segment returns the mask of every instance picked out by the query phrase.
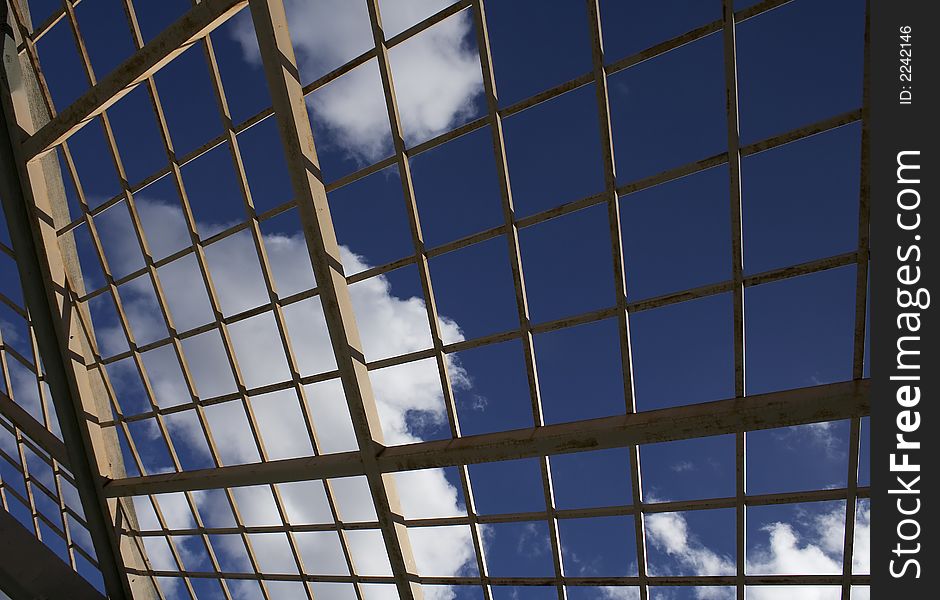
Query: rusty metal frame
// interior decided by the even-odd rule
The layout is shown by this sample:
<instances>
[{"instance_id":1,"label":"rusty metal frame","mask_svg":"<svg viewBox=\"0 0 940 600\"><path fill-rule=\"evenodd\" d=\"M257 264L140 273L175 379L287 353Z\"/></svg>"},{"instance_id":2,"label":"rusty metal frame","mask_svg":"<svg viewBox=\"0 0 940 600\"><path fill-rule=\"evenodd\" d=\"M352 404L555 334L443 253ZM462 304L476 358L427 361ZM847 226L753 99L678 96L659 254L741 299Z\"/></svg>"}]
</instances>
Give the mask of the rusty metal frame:
<instances>
[{"instance_id":1,"label":"rusty metal frame","mask_svg":"<svg viewBox=\"0 0 940 600\"><path fill-rule=\"evenodd\" d=\"M39 248L50 261L67 261L77 230L87 230L106 285L88 290L76 267L50 274L59 314L71 314L69 337L34 345L33 361L0 342L0 359L9 390L8 359L29 366L59 348L73 358L64 367L78 405L95 406L94 421L58 413L84 436L124 436L141 477L126 477L103 466L119 450L99 442L85 442L91 473L70 475L63 453L75 464L75 440L62 444L12 398L0 397L0 412L11 421L0 423L15 435L21 456L17 459L28 485L42 486L29 475L22 449L38 449L65 482L91 479L98 508L87 526L115 550L100 568L116 570L108 590L115 599L148 581L159 595L156 577L181 578L189 596L196 597L191 579L217 578L227 599L233 597L225 580L256 579L265 598L273 598L266 581L350 582L363 600L362 584L395 584L400 600L422 599L424 585L478 585L489 600L494 585L546 585L566 600L568 585L636 585L643 600L654 585L728 585L743 599L746 586L784 584L839 585L846 600L853 585L868 585L870 577L851 572L856 501L870 494L857 478L861 418L869 414L868 382L863 377L868 275L868 31L863 107L744 146L738 135L736 24L791 1L765 0L735 13L732 0L723 0L722 18L615 62L605 60L599 0L585 0L593 58L592 71L506 107L499 104L484 0L459 0L391 38L384 34L379 0L366 0L374 47L311 83L301 84L282 0L196 0L188 13L145 45L131 0L121 0L136 52L101 79L94 71L74 10L81 0L63 0L62 8L34 29L14 10L18 58L31 69L50 120L13 140L16 166L29 175L24 190ZM743 269L741 158L858 121L863 126L858 248L852 252L746 276ZM719 31L723 37L728 126L727 151L638 180L617 184L607 77ZM744 299L748 287L852 265L857 270L853 381L756 396L747 395L745 381ZM621 197L726 163L730 173L732 279L639 301L628 297L620 228ZM726 292L733 297L734 399L637 413L634 398L629 320L634 313ZM584 86L595 86L605 191L522 218L515 215L502 120ZM486 114L410 148L405 144L389 50L464 10L472 15L486 103ZM544 323L530 322L518 231L601 203L607 207L616 298L613 306ZM409 165L416 156L486 126L491 129L504 221L501 225L434 248L425 246ZM607 319L617 320L625 403L624 416L558 425L544 424L533 335ZM373 59L377 63L392 136L394 154L332 182L321 177L305 97ZM504 235L507 243L520 328L456 343L444 343L428 262L437 256ZM847 502L842 574L757 576L745 573L747 506L843 499ZM746 434L753 430L849 418L849 483L842 489L749 496L745 487ZM348 277L343 271L326 194L389 167L399 172L414 253ZM535 428L475 436L462 436L448 364L450 354L512 340L521 340ZM713 508L736 510L736 573L731 576L655 577L646 572L646 514ZM642 444L730 433L735 435L736 496L677 502L644 502L639 453ZM417 269L433 345L426 349L372 361L365 360L348 289L353 284L412 264ZM368 372L427 359L436 363L452 440L386 447ZM206 62L224 133L183 156L176 154L153 75L183 52L198 45ZM632 504L598 509L560 510L555 503L549 462L554 454L617 447L629 450ZM623 514L634 519L638 572L635 577L599 578L571 577L565 574L558 520ZM232 120L210 33L241 10L251 15L273 105L237 124ZM180 168L222 144L228 149L248 220L208 237L200 237ZM536 514L478 515L467 465L525 457L539 459L546 510ZM138 182L127 180L107 110L133 89L144 86L158 124L168 166ZM554 574L546 578L491 577L484 553L482 525L535 520L548 523ZM259 262L269 302L237 314L224 314L205 254L207 247L239 233L248 233ZM277 122L295 197L260 214L255 208L239 148L239 134L271 117ZM456 466L466 517L405 519L399 504L394 472ZM267 221L294 209L298 213L317 286L287 297L278 294L261 227ZM284 389L295 393L315 456L283 460L269 460L252 407L254 396ZM469 525L478 577L427 577L417 573L408 528ZM286 381L248 388L228 328L260 315L271 315L291 374ZM134 196L166 176L178 193L191 245L159 260L151 254ZM69 27L78 49L90 90L57 114L42 73L35 44L54 27ZM67 138L94 119L100 122L122 191L94 208L88 205ZM313 297L321 301L337 369L307 376L301 373L284 314L285 308ZM184 332L175 328L158 270L185 257L194 257L212 309L213 322ZM343 387L358 446L357 451L320 455L317 426L307 409L306 385L338 380ZM217 331L238 391L217 397L199 396L182 345L186 339ZM229 402L241 404L261 463L224 466L205 413L206 407ZM145 265L131 274L113 276L94 219L119 204L126 207ZM118 288L140 277L151 283L167 336L145 344L136 343ZM323 479L333 523L306 527L289 521L277 483ZM337 531L349 576L308 576L294 534L305 531ZM188 389L190 401L171 407L159 406L141 355L163 347L172 349ZM215 467L184 472L164 420L186 410L196 415ZM376 522L343 522L329 480L350 476L365 476L377 514ZM348 546L346 531L380 530L393 572L390 577L358 575ZM98 297L113 301L129 350L105 357L98 346L88 304ZM279 513L280 525L254 528L243 523L233 487L267 485ZM249 533L284 533L299 575L261 573ZM37 165L60 159L78 194L80 215L62 218L59 199L42 196ZM125 415L105 368L128 359L143 383L150 411ZM148 474L128 426L152 420L173 463L173 473ZM208 536L223 533L240 535L254 573L223 572ZM238 524L232 528L205 527L192 492L222 489ZM213 572L187 572L171 535L200 535L209 551ZM170 529L153 495L183 491L195 528ZM167 540L177 571L156 571L147 564L142 541L154 535ZM142 498L153 508L160 529L141 530L132 512L131 496ZM4 485L2 491L31 509L37 535L42 518L32 500ZM64 535L72 552L68 521L74 512L61 501ZM41 396L46 375L36 372Z\"/></svg>"}]
</instances>

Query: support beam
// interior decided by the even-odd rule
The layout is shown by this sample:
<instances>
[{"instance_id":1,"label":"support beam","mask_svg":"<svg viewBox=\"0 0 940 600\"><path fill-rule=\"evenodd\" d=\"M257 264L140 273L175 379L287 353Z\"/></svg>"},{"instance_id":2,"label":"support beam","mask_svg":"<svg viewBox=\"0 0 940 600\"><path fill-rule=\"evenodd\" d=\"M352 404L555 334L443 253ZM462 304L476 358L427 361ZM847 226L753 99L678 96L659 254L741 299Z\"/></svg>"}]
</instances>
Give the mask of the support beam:
<instances>
[{"instance_id":1,"label":"support beam","mask_svg":"<svg viewBox=\"0 0 940 600\"><path fill-rule=\"evenodd\" d=\"M736 396L746 395L746 349L744 255L743 214L739 112L736 39L736 27L733 0L723 0L722 5L724 70L725 80L730 201L731 260L733 313L734 383ZM736 533L736 593L738 598L745 598L746 590L745 574L746 566L746 481L747 438L745 432L737 432L735 441Z\"/></svg>"},{"instance_id":2,"label":"support beam","mask_svg":"<svg viewBox=\"0 0 940 600\"><path fill-rule=\"evenodd\" d=\"M106 497L113 498L174 492L224 488L255 485L358 476L366 473L358 450L339 453L255 463L125 478L109 481L103 486Z\"/></svg>"},{"instance_id":3,"label":"support beam","mask_svg":"<svg viewBox=\"0 0 940 600\"><path fill-rule=\"evenodd\" d=\"M92 445L80 429L78 413L72 400L74 389L69 380L67 362L61 357L55 325L58 316L50 303L44 285L46 270L40 264L38 251L31 234L31 227L14 151L7 117L0 120L0 162L3 166L3 172L0 176L0 192L11 238L17 254L17 264L20 270L24 296L32 318L36 339L43 357L47 380L52 394L76 484L88 522L88 526L109 594L115 599L129 597L126 587L126 578L121 574L116 549L117 543L109 524L107 505L96 490L96 474L91 467L93 459L87 454ZM19 66L13 38L5 35L4 64L11 55L7 50L12 50L12 65ZM3 87L15 82L4 72ZM0 93L5 100L11 96L9 89L1 89ZM3 113L9 113L5 105Z\"/></svg>"},{"instance_id":4,"label":"support beam","mask_svg":"<svg viewBox=\"0 0 940 600\"><path fill-rule=\"evenodd\" d=\"M124 553L113 522L118 512L118 503L104 497L101 487L105 478L124 475L123 464L113 429L106 431L98 425L109 412L96 393L86 365L90 343L79 326L75 308L69 300L70 281L76 281L77 261L59 241L56 228L68 213L56 157L51 155L29 162L24 157L21 136L31 134L48 119L48 110L42 103L36 75L17 53L17 25L7 0L0 3L0 17L5 25L2 38L3 61L0 73L0 193L27 306L68 457L68 462L87 522L87 526L108 595L112 599L157 597L148 579L134 576L129 579L121 567L145 565L144 557L128 545Z\"/></svg>"},{"instance_id":5,"label":"support beam","mask_svg":"<svg viewBox=\"0 0 940 600\"><path fill-rule=\"evenodd\" d=\"M61 113L51 120L23 142L23 154L26 160L31 160L56 146L115 103L141 83L186 50L194 43L208 34L245 6L247 0L203 0L111 72Z\"/></svg>"},{"instance_id":6,"label":"support beam","mask_svg":"<svg viewBox=\"0 0 940 600\"><path fill-rule=\"evenodd\" d=\"M462 465L622 447L861 417L870 414L870 380L866 379L784 391L576 422L462 437L457 439L425 442L384 448L376 457L378 470L383 473ZM124 479L109 482L104 487L105 495L113 497L330 478L366 474L359 452L345 452L336 454Z\"/></svg>"},{"instance_id":7,"label":"support beam","mask_svg":"<svg viewBox=\"0 0 940 600\"><path fill-rule=\"evenodd\" d=\"M13 600L32 600L38 598L53 600L105 600L103 596L87 581L34 536L6 511L0 509L0 591L4 592Z\"/></svg>"},{"instance_id":8,"label":"support beam","mask_svg":"<svg viewBox=\"0 0 940 600\"><path fill-rule=\"evenodd\" d=\"M361 342L327 200L295 56L288 30L287 18L282 0L249 0L250 7L263 63L307 246L331 343L362 461L398 594L400 600L422 600L423 596L420 586L412 585L410 578L418 572L406 528L400 521L401 509L394 479L382 473L377 463L377 451L382 448L384 439Z\"/></svg>"}]
</instances>

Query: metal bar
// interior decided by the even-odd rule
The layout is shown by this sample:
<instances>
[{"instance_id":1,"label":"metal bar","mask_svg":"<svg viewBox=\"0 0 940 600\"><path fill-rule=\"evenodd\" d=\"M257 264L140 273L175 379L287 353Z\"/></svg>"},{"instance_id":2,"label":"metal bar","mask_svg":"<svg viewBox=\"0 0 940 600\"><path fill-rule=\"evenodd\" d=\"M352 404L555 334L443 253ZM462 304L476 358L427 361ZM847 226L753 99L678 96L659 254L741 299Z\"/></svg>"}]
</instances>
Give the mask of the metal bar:
<instances>
[{"instance_id":1,"label":"metal bar","mask_svg":"<svg viewBox=\"0 0 940 600\"><path fill-rule=\"evenodd\" d=\"M410 528L451 526L460 525L525 522L553 517L560 520L632 515L638 511L646 514L735 508L737 497L726 497L676 501L644 503L636 507L632 504L591 508L561 509L516 513L503 513L469 516L437 517L406 519L402 521ZM193 528L171 529L162 526L158 529L138 530L125 529L121 533L138 537L150 537L170 535L216 535L246 533L274 533L286 531L299 532L338 531L373 529L377 528L377 522L364 521L351 523L294 524L288 525L212 527L197 526ZM847 488L828 489L755 495L745 498L746 506L765 506L839 500L844 500L849 492ZM865 498L870 496L870 487L858 488L859 497Z\"/></svg>"},{"instance_id":2,"label":"metal bar","mask_svg":"<svg viewBox=\"0 0 940 600\"><path fill-rule=\"evenodd\" d=\"M309 404L297 360L290 340L283 310L279 303L272 269L263 240L259 218L252 199L242 158L240 153L238 138L231 126L232 121L211 39L207 37L204 44L204 51L210 67L210 74L224 126L229 137L229 146L247 214L249 218L248 225L259 261L274 320L291 375L291 384L297 399L307 435L315 455L320 453L319 437L308 409ZM286 527L289 523L281 492L275 485L269 485L279 517ZM295 537L289 531L287 536L292 555L300 572L306 572ZM340 520L331 483L325 482L324 489L331 514L334 520ZM349 572L356 572L345 535L340 534L339 539L342 552ZM362 600L362 594L357 586L356 591L358 600ZM313 600L312 593L308 588L305 593ZM246 546L250 546L246 538Z\"/></svg>"},{"instance_id":3,"label":"metal bar","mask_svg":"<svg viewBox=\"0 0 940 600\"><path fill-rule=\"evenodd\" d=\"M377 469L384 473L526 458L678 440L865 416L870 412L870 380L866 379L696 404L583 421L461 437L453 440L431 441L384 448L375 456ZM358 451L253 464L112 480L104 486L105 495L112 497L257 484L265 482L277 483L365 474Z\"/></svg>"},{"instance_id":4,"label":"metal bar","mask_svg":"<svg viewBox=\"0 0 940 600\"><path fill-rule=\"evenodd\" d=\"M854 264L856 252L847 253L744 277L745 288ZM628 303L627 309L630 313L646 311L697 298L702 298L731 291L733 283L729 280L723 282ZM209 406L240 398L238 392L220 396L204 398L152 411L131 415L116 415L115 419L101 421L101 425L106 427L143 420L158 415L167 415L185 411L192 408ZM572 317L544 323L532 327L533 332L543 333L578 324L585 324L609 318L615 314L617 308L611 307ZM514 330L443 345L445 355L517 339L521 336L519 331ZM433 357L433 348L396 356L367 363L367 369L373 370ZM246 389L247 395L252 396L292 388L293 382L287 381L256 388ZM302 377L301 381L304 385L338 378L338 370ZM181 340L216 328L214 323L178 334ZM173 343L171 337L138 347L140 353ZM104 366L132 356L132 352L128 351L99 361ZM235 315L222 321L227 324L240 320L243 315ZM351 277L347 279L351 284L356 278Z\"/></svg>"},{"instance_id":5,"label":"metal bar","mask_svg":"<svg viewBox=\"0 0 940 600\"><path fill-rule=\"evenodd\" d=\"M9 420L16 427L21 430L47 452L56 461L69 468L68 450L63 442L49 431L44 425L35 420L33 416L5 394L0 391L0 413Z\"/></svg>"},{"instance_id":6,"label":"metal bar","mask_svg":"<svg viewBox=\"0 0 940 600\"><path fill-rule=\"evenodd\" d=\"M627 414L636 412L629 319L622 238L619 197L617 191L615 161L607 77L605 62L600 8L598 0L587 0L586 5L592 43L593 75L599 120L599 129L605 186L604 196L607 204L618 325L625 407ZM646 539L644 516L641 510L634 513L635 548L637 564L640 600L648 600ZM628 447L630 467L631 492L634 505L639 506L643 500L641 465L638 445Z\"/></svg>"},{"instance_id":7,"label":"metal bar","mask_svg":"<svg viewBox=\"0 0 940 600\"><path fill-rule=\"evenodd\" d=\"M854 559L855 524L857 512L858 486L858 472L860 445L860 417L856 417L851 420L849 443L848 466L844 530L842 600L850 600L851 594L851 584Z\"/></svg>"},{"instance_id":8,"label":"metal bar","mask_svg":"<svg viewBox=\"0 0 940 600\"><path fill-rule=\"evenodd\" d=\"M473 4L478 51L482 70L484 91L491 130L493 148L497 167L501 201L518 317L533 421L536 427L541 427L544 423L534 346L518 234L502 122L503 117L500 112L485 9L483 0L476 0ZM557 523L552 517L547 521L556 583L556 593L559 600L566 600L566 591L560 580L564 577ZM550 470L547 460L544 456L539 459L540 474L546 506L550 509L554 509L554 498Z\"/></svg>"},{"instance_id":9,"label":"metal bar","mask_svg":"<svg viewBox=\"0 0 940 600\"><path fill-rule=\"evenodd\" d=\"M565 577L559 580L551 577L491 577L486 580L480 577L432 577L414 576L411 580L414 584L460 586L484 586L484 581L500 586L538 586L547 587L556 585L602 587L637 586L640 580L635 576L609 577ZM349 583L392 583L394 578L383 576L284 574L270 574L225 572L220 575L227 579L240 580ZM748 586L770 585L777 586L837 586L841 581L841 575L747 575L744 580ZM648 581L651 586L734 586L735 576L690 576L649 576ZM132 572L162 577L217 578L218 574L211 572L185 571L181 573L171 571L136 570ZM851 578L854 585L870 585L871 575L856 575Z\"/></svg>"},{"instance_id":10,"label":"metal bar","mask_svg":"<svg viewBox=\"0 0 940 600\"><path fill-rule=\"evenodd\" d=\"M402 520L406 525L413 528L469 525L473 523L490 524L525 522L553 517L560 520L632 515L637 512L647 514L735 508L736 497L645 503L637 507L625 505L590 508L479 515L473 518L465 516L407 519ZM198 526L194 528L174 529L163 527L146 531L124 530L124 534L139 537L154 537L166 535L182 535L255 533L343 531L352 530L375 529L378 522L303 524L283 526L252 526L208 527ZM746 498L746 506L765 506L839 500L844 500L848 493L847 488L830 489L757 495ZM859 496L863 498L870 497L870 487L859 488Z\"/></svg>"},{"instance_id":11,"label":"metal bar","mask_svg":"<svg viewBox=\"0 0 940 600\"><path fill-rule=\"evenodd\" d=\"M736 396L746 395L746 376L744 270L741 161L742 154L740 144L735 23L733 0L722 0L722 20L727 129L727 149L729 169L732 268L734 383ZM745 600L746 536L746 432L737 432L735 441L736 521L736 596L739 600Z\"/></svg>"},{"instance_id":12,"label":"metal bar","mask_svg":"<svg viewBox=\"0 0 940 600\"><path fill-rule=\"evenodd\" d=\"M37 41L65 16L65 4L69 4L74 7L80 4L82 0L64 0L62 7L55 10L52 14L47 17L45 21L38 26L33 27L28 31L28 35L24 35L24 40L17 49L22 53L23 47L29 40L34 43Z\"/></svg>"},{"instance_id":13,"label":"metal bar","mask_svg":"<svg viewBox=\"0 0 940 600\"><path fill-rule=\"evenodd\" d=\"M409 157L406 149L405 134L399 109L389 55L389 50L394 39L406 39L417 31L422 31L426 28L422 22L387 41L383 30L380 6L377 0L369 0L367 4L373 37L374 53L377 59L398 170L415 256L433 346L432 355L435 361L443 395L444 404L451 436L455 438L461 436L453 386L445 353L438 310L431 279L427 253L416 200ZM462 465L458 467L461 492L470 523L471 536L477 567L481 577L487 577L487 567L484 557L484 547L481 533L475 521L476 514L468 468ZM438 22L469 6L469 0L464 0L437 13L433 18ZM483 586L484 600L492 600L489 585Z\"/></svg>"},{"instance_id":14,"label":"metal bar","mask_svg":"<svg viewBox=\"0 0 940 600\"><path fill-rule=\"evenodd\" d=\"M417 572L406 529L396 518L401 512L394 480L379 470L375 454L384 441L381 425L366 366L355 317L332 223L294 53L288 31L287 17L281 0L250 0L250 6L266 75L280 132L309 254L318 286L327 327L360 452L399 596L403 600L422 600L421 587L411 585L408 575Z\"/></svg>"},{"instance_id":15,"label":"metal bar","mask_svg":"<svg viewBox=\"0 0 940 600\"><path fill-rule=\"evenodd\" d=\"M864 372L866 328L869 278L870 206L870 70L870 2L866 2L864 43L862 104L861 117L860 187L858 229L858 248L856 264L856 292L853 355L853 378L862 379ZM856 418L851 421L849 444L846 506L844 528L842 600L850 600L854 557L857 509L858 469L859 462L861 419Z\"/></svg>"}]
</instances>

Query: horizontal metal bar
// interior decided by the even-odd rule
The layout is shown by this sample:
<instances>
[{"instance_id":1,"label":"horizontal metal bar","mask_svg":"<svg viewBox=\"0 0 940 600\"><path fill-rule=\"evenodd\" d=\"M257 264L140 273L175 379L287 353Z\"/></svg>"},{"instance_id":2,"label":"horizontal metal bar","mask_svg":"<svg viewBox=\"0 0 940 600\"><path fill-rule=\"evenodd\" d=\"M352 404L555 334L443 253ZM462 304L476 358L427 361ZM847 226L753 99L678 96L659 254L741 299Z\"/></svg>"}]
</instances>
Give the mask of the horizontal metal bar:
<instances>
[{"instance_id":1,"label":"horizontal metal bar","mask_svg":"<svg viewBox=\"0 0 940 600\"><path fill-rule=\"evenodd\" d=\"M851 252L745 276L744 287L750 287L842 267L857 263L856 252ZM630 314L663 307L682 302L729 292L734 284L728 280L631 302L626 307ZM157 415L175 414L200 406L204 407L239 399L239 392L234 392L129 415L120 415L115 419L104 418L100 423L104 427L112 427L118 422L142 421ZM534 332L545 333L563 328L609 318L617 313L615 306L532 326ZM523 334L518 330L511 330L446 344L441 348L445 354L452 354L475 348L517 339ZM425 349L368 362L367 367L370 371L434 357L434 349ZM245 390L249 397L291 388L294 384L289 380ZM338 378L337 370L301 376L300 382L305 385ZM222 322L229 325L272 308L270 304L224 318ZM182 340L216 329L218 324L210 323L177 334ZM276 304L282 307L318 294L316 288L284 299ZM137 352L142 353L171 344L173 339L169 337L136 347ZM133 351L129 350L106 358L95 358L101 365L108 365L133 356ZM365 271L346 278L350 284L358 280Z\"/></svg>"},{"instance_id":2,"label":"horizontal metal bar","mask_svg":"<svg viewBox=\"0 0 940 600\"><path fill-rule=\"evenodd\" d=\"M869 414L869 380L859 380L730 399L576 422L385 448L379 455L379 466L386 472L412 470L515 459L653 443L843 419Z\"/></svg>"},{"instance_id":3,"label":"horizontal metal bar","mask_svg":"<svg viewBox=\"0 0 940 600\"><path fill-rule=\"evenodd\" d=\"M737 501L736 497L725 497L642 503L637 508L632 505L623 505L570 509L557 509L516 513L479 514L472 517L468 515L403 519L399 521L408 528L434 527L525 522L551 519L564 520L633 515L638 512L649 514L735 508ZM137 537L160 537L164 536L248 534L293 532L350 531L376 529L378 525L377 521L362 521L348 522L341 521L327 523L250 526L240 525L225 527L207 527L151 529L140 531L124 528L122 534ZM845 487L825 489L775 493L745 496L744 504L749 507L845 500L849 494ZM858 488L857 498L870 498L870 487L863 486Z\"/></svg>"},{"instance_id":4,"label":"horizontal metal bar","mask_svg":"<svg viewBox=\"0 0 940 600\"><path fill-rule=\"evenodd\" d=\"M553 586L557 584L581 587L615 587L639 585L639 578L635 576L593 577L497 577L459 576L449 577L408 575L409 582L425 585L471 586L489 585L500 586ZM210 579L276 581L393 584L394 579L388 576L287 574L229 572L167 571L128 569L129 573L144 574L159 577L184 577L196 579ZM842 575L746 575L744 579L748 586L761 586L812 585L835 586L842 584ZM683 576L647 576L645 580L650 586L734 586L737 580L735 575L687 575ZM851 582L855 585L870 585L870 575L851 575Z\"/></svg>"},{"instance_id":5,"label":"horizontal metal bar","mask_svg":"<svg viewBox=\"0 0 940 600\"><path fill-rule=\"evenodd\" d=\"M105 494L108 498L182 491L231 487L238 486L320 479L363 475L362 459L357 451L249 464L127 478L110 481L104 485Z\"/></svg>"},{"instance_id":6,"label":"horizontal metal bar","mask_svg":"<svg viewBox=\"0 0 940 600\"><path fill-rule=\"evenodd\" d=\"M377 455L378 469L385 473L470 464L620 447L835 420L868 415L870 411L869 380L865 379L676 407L583 421L383 448ZM116 497L350 476L364 474L360 453L355 451L318 456L113 480L103 485L106 497Z\"/></svg>"}]
</instances>

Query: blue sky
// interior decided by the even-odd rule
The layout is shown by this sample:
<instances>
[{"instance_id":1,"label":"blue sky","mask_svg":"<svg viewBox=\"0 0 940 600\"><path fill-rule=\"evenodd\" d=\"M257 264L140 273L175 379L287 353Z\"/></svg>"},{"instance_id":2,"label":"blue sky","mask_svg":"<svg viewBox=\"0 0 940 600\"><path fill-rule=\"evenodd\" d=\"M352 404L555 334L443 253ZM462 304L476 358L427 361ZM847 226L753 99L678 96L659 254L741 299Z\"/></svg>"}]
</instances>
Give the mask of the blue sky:
<instances>
[{"instance_id":1,"label":"blue sky","mask_svg":"<svg viewBox=\"0 0 940 600\"><path fill-rule=\"evenodd\" d=\"M737 25L741 144L746 145L861 107L863 1L794 1ZM742 159L745 276L851 252L857 247L860 126L854 123ZM333 190L331 183L394 154L375 59L308 95L308 107L347 276L415 255L398 169L394 165ZM728 151L721 31L612 74L608 80L617 186ZM721 165L619 198L628 303L731 279L729 170ZM759 393L851 380L856 269L852 265L746 288L747 393ZM636 409L648 410L734 397L732 296L725 293L630 314ZM525 218L605 191L595 89L592 83L503 119L515 216ZM615 294L607 205L599 204L519 228L519 245L533 326L614 306ZM389 52L408 147L487 114L471 13L465 10ZM591 71L591 45L584 2L489 1L486 8L500 109ZM505 223L489 125L411 158L415 198L426 248L434 249ZM553 423L622 414L626 409L616 317L533 335L544 422ZM430 257L429 268L445 345L519 329L507 239L499 231L482 241ZM191 246L178 191L169 175L136 189L169 165L147 91L139 86L107 113L152 257L159 260ZM840 422L748 433L747 493L760 494L846 486L850 424ZM512 339L448 355L458 418L464 435L534 426L521 341ZM775 573L842 560L832 545L845 501L748 509L748 569ZM350 286L369 362L432 347L418 269L409 264ZM734 436L641 446L643 497L648 502L734 497ZM721 574L735 563L733 508L650 515L647 519L648 572L655 575ZM185 158L225 132L204 51L197 44L154 76L176 156ZM286 3L302 79L307 84L372 47L364 3ZM371 374L389 444L450 437L434 361L383 368ZM600 1L607 64L722 17L719 0L631 3ZM248 215L227 140L180 168L197 235L203 240L246 223ZM636 575L634 518L624 515L560 520L563 569L571 576ZM548 459L558 509L623 507L632 503L628 455L622 448ZM248 17L240 14L211 35L232 122L237 125L271 105ZM263 271L247 229L204 249L222 313L229 316L268 304ZM539 459L469 467L477 512L481 515L546 511ZM494 523L481 527L488 568L493 576L552 576L548 521L535 518L524 523ZM258 215L284 206L293 196L274 118L268 118L237 135L249 193ZM314 287L296 208L287 208L259 225L274 284L282 298ZM230 326L234 350L249 389L290 378L270 310ZM84 0L75 11L97 76L101 78L134 51L119 1ZM100 119L95 119L68 140L85 198L92 210L122 192ZM313 454L295 393L251 397L269 459ZM177 330L188 331L213 321L210 301L191 253L157 269ZM87 89L71 32L60 22L37 43L56 108L61 110ZM319 301L314 297L284 309L303 377L333 370ZM125 200L93 217L112 276L120 280L145 266ZM236 389L215 328L181 342L200 398L220 397ZM232 399L205 410L225 464L260 461L241 402ZM324 430L321 451L356 449L340 390L329 381L305 386L307 408ZM142 275L117 287L137 345L167 338L150 281ZM188 391L169 345L141 356L159 407L189 402ZM417 512L467 514L457 472L425 472L410 485L427 497ZM165 419L182 469L213 465L193 410ZM96 293L88 302L103 359L128 350L110 293ZM106 367L124 416L150 413L144 382L126 357ZM128 424L147 473L174 469L154 418ZM446 3L382 1L380 5L389 37L433 13ZM188 2L135 3L144 36L148 40L187 9ZM430 565L451 575L474 575L477 568L466 528L441 534L456 550L452 559ZM87 293L105 284L86 223L73 229ZM17 349L26 323L0 302L3 342ZM22 301L13 264L0 253L0 291L15 302ZM659 589L653 598L733 597L733 590ZM549 598L555 589L497 587L497 599ZM174 539L200 570L210 570L200 538ZM571 599L632 597L629 590L571 587ZM236 539L218 542L218 559L245 568ZM220 597L217 583L193 580L200 598ZM42 22L56 2L30 2L34 22ZM219 501L197 500L203 520L219 514ZM860 485L868 481L866 424L863 428ZM343 27L324 28L317 11L332 9ZM81 215L76 189L65 174L73 219ZM434 597L471 596L480 590L439 588ZM183 586L166 582L167 597L187 597ZM254 598L250 583L239 583L237 597ZM802 598L826 598L826 590L806 590ZM818 69L821 54L838 69Z\"/></svg>"}]
</instances>

